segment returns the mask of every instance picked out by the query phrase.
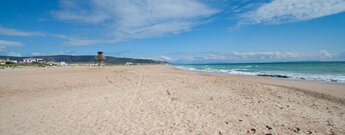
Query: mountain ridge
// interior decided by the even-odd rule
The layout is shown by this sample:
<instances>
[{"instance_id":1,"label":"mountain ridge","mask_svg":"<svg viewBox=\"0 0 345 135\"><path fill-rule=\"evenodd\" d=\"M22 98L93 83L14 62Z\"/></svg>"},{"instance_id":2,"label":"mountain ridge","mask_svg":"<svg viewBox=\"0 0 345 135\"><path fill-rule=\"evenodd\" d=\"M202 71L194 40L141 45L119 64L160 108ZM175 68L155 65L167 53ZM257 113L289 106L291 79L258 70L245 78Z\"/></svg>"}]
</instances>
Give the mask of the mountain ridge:
<instances>
[{"instance_id":1,"label":"mountain ridge","mask_svg":"<svg viewBox=\"0 0 345 135\"><path fill-rule=\"evenodd\" d=\"M29 58L41 58L45 61L67 62L68 63L95 63L96 61L96 56L94 55L57 55L37 56L20 57L12 56L1 56L0 54L0 59L7 59L21 61L24 59ZM168 64L168 62L159 60L146 59L142 59L128 58L120 57L106 56L105 60L103 61L107 64L125 64L128 62L130 62L134 64Z\"/></svg>"}]
</instances>

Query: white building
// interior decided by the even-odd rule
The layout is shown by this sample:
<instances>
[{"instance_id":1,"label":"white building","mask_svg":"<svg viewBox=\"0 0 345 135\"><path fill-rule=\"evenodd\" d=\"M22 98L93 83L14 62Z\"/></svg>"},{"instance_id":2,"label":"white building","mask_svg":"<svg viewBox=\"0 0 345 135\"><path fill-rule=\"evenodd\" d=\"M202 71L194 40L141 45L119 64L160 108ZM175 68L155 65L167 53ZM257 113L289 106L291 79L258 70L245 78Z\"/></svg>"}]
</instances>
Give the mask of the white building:
<instances>
[{"instance_id":1,"label":"white building","mask_svg":"<svg viewBox=\"0 0 345 135\"><path fill-rule=\"evenodd\" d=\"M130 62L126 62L125 64L126 66L130 65L134 65L134 63Z\"/></svg>"},{"instance_id":2,"label":"white building","mask_svg":"<svg viewBox=\"0 0 345 135\"><path fill-rule=\"evenodd\" d=\"M27 59L23 59L23 63L31 63L36 62L43 63L44 62L43 59L39 58L25 58Z\"/></svg>"},{"instance_id":3,"label":"white building","mask_svg":"<svg viewBox=\"0 0 345 135\"><path fill-rule=\"evenodd\" d=\"M62 66L66 66L69 64L65 62L57 62L53 61L49 61L45 63L51 66L55 65Z\"/></svg>"},{"instance_id":4,"label":"white building","mask_svg":"<svg viewBox=\"0 0 345 135\"><path fill-rule=\"evenodd\" d=\"M64 62L58 62L58 65L63 66L65 66L69 64L65 62Z\"/></svg>"},{"instance_id":5,"label":"white building","mask_svg":"<svg viewBox=\"0 0 345 135\"><path fill-rule=\"evenodd\" d=\"M17 64L18 63L17 60L11 60L7 58L7 62L9 62Z\"/></svg>"},{"instance_id":6,"label":"white building","mask_svg":"<svg viewBox=\"0 0 345 135\"><path fill-rule=\"evenodd\" d=\"M0 65L4 65L6 62L6 60L2 59L0 59Z\"/></svg>"}]
</instances>

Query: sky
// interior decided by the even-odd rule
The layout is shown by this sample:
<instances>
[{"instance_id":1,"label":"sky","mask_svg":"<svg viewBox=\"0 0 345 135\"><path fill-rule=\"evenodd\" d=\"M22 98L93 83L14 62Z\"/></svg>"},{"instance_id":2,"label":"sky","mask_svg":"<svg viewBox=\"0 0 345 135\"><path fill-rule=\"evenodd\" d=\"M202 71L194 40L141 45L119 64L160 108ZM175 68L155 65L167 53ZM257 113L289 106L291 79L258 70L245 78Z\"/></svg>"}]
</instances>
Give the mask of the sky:
<instances>
[{"instance_id":1,"label":"sky","mask_svg":"<svg viewBox=\"0 0 345 135\"><path fill-rule=\"evenodd\" d=\"M306 61L345 61L345 0L0 0L0 55L15 56L68 55L95 55L97 51L102 51L108 56L155 59L168 61L174 63L212 63L227 62L231 63L246 62Z\"/></svg>"}]
</instances>

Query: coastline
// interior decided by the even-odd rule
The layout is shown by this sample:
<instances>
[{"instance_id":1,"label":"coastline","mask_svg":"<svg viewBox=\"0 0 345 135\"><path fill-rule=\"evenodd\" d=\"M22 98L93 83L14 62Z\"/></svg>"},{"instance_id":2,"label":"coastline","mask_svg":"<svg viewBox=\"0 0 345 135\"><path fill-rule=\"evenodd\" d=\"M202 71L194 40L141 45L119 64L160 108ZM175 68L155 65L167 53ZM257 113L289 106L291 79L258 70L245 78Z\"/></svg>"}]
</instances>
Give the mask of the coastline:
<instances>
[{"instance_id":1,"label":"coastline","mask_svg":"<svg viewBox=\"0 0 345 135\"><path fill-rule=\"evenodd\" d=\"M210 73L184 70L168 65L141 65L137 66L108 66L100 68L81 66L46 68L31 68L9 69L0 70L0 75L5 77L0 78L0 133L5 134L86 134L98 133L121 134L166 134L170 133L181 134L265 134L269 133L276 134L345 134L345 127L345 93L343 85L310 83L303 81L299 81L276 79L266 77Z\"/></svg>"},{"instance_id":2,"label":"coastline","mask_svg":"<svg viewBox=\"0 0 345 135\"><path fill-rule=\"evenodd\" d=\"M268 63L262 62L264 63L230 63L216 64L218 63L212 64L173 64L178 68L196 71L215 73L227 74L246 75L259 76L277 78L282 79L301 80L314 81L317 83L332 83L345 84L345 70L343 70L345 67L345 63L342 61L334 61L330 62L276 62Z\"/></svg>"},{"instance_id":3,"label":"coastline","mask_svg":"<svg viewBox=\"0 0 345 135\"><path fill-rule=\"evenodd\" d=\"M237 74L213 73L215 72L198 71L179 68L175 66L169 66L178 70L180 70L194 72L204 74L209 74L222 76L226 76L232 78L240 78L245 80L246 81L250 81L258 83L270 85L274 86L287 88L293 90L300 91L311 96L318 97L322 99L329 100L340 103L344 105L345 105L345 84L343 83L336 83L319 81L307 80L299 80L290 78L286 78L266 77L253 75ZM337 99L332 99L335 98Z\"/></svg>"}]
</instances>

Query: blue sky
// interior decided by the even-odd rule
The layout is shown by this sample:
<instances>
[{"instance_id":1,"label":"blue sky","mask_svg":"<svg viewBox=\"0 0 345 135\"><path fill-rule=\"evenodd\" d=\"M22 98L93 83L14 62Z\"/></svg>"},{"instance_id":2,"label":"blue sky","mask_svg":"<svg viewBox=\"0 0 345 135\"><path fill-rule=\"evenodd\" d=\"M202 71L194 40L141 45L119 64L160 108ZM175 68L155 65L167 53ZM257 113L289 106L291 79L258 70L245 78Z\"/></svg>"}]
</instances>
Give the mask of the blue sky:
<instances>
[{"instance_id":1,"label":"blue sky","mask_svg":"<svg viewBox=\"0 0 345 135\"><path fill-rule=\"evenodd\" d=\"M57 55L61 54L72 55L93 55L100 50L104 51L106 55L122 57L147 58L165 60L176 63L242 62L300 61L307 60L320 60L324 61L345 60L345 0L210 0L71 0L1 0L0 5L0 55L19 56Z\"/></svg>"}]
</instances>

